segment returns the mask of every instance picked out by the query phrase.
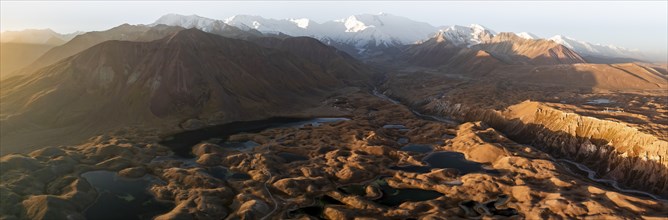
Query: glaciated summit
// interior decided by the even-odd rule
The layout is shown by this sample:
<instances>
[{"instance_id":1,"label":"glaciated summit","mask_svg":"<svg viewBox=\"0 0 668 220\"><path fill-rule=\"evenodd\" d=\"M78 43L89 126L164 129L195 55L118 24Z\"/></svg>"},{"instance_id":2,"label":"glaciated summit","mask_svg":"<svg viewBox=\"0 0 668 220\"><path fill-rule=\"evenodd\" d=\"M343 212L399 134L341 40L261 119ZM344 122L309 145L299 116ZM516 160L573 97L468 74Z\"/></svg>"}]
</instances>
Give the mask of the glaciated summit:
<instances>
[{"instance_id":1,"label":"glaciated summit","mask_svg":"<svg viewBox=\"0 0 668 220\"><path fill-rule=\"evenodd\" d=\"M306 36L315 38L325 43L355 55L363 56L377 49L407 45L425 41L438 34L454 44L468 47L479 44L495 36L497 32L478 24L472 24L468 26L455 25L442 27L436 27L424 22L415 21L405 17L385 13L367 14L352 15L345 18L319 23L307 18L285 19L274 19L251 15L237 15L220 20L211 19L195 15L166 14L151 25L161 24L189 28L197 28L204 31L211 32L224 29L227 25L247 31L257 31L270 34L284 34L292 36ZM640 52L610 45L594 44L559 35L547 39L560 44L584 56L628 58L643 60L647 58ZM527 31L515 34L522 38L532 40L544 39Z\"/></svg>"}]
</instances>

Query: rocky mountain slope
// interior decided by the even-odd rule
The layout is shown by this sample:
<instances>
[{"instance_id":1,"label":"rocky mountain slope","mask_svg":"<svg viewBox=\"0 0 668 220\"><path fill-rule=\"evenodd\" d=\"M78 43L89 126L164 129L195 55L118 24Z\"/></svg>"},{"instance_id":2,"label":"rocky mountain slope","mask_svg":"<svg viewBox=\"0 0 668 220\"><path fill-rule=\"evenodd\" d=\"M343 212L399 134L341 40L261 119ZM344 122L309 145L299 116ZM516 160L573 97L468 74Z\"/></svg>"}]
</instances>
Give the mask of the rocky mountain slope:
<instances>
[{"instance_id":1,"label":"rocky mountain slope","mask_svg":"<svg viewBox=\"0 0 668 220\"><path fill-rule=\"evenodd\" d=\"M456 45L469 47L487 41L496 35L496 32L480 25L476 24L473 24L467 27L455 25L446 28L438 31L436 35L431 38L443 39L451 42Z\"/></svg>"},{"instance_id":2,"label":"rocky mountain slope","mask_svg":"<svg viewBox=\"0 0 668 220\"><path fill-rule=\"evenodd\" d=\"M493 111L480 112L464 107L458 108L441 104L441 114L459 116L472 120L482 120L493 127L522 142L538 146L543 150L561 158L570 158L595 168L596 172L602 176L616 180L628 186L647 190L668 197L668 159L668 142L638 131L623 124L590 118L563 112L535 103L527 102L508 107L506 111L499 114Z\"/></svg>"},{"instance_id":3,"label":"rocky mountain slope","mask_svg":"<svg viewBox=\"0 0 668 220\"><path fill-rule=\"evenodd\" d=\"M506 63L513 64L522 64L545 65L564 64L585 63L586 61L578 54L562 45L557 44L553 42L544 40L534 40L524 39L512 33L501 33L486 41L484 41L470 48L481 50L488 52Z\"/></svg>"},{"instance_id":4,"label":"rocky mountain slope","mask_svg":"<svg viewBox=\"0 0 668 220\"><path fill-rule=\"evenodd\" d=\"M606 45L591 43L583 41L576 40L576 39L561 35L557 35L547 39L563 45L577 52L582 55L590 58L591 62L599 61L602 62L610 61L614 62L615 59L621 59L626 58L626 61L633 60L647 60L648 58L639 51L635 50L632 50L612 45Z\"/></svg>"},{"instance_id":5,"label":"rocky mountain slope","mask_svg":"<svg viewBox=\"0 0 668 220\"><path fill-rule=\"evenodd\" d=\"M481 34L476 42L462 41L460 37L453 37L453 33L440 32L432 38L426 41L406 47L400 54L392 59L391 63L404 63L426 67L447 68L452 72L463 73L467 75L478 75L485 74L499 67L511 65L547 65L566 64L585 63L586 61L575 52L563 46L547 40L534 40L522 38L512 33L502 33L492 36L490 32L477 31Z\"/></svg>"},{"instance_id":6,"label":"rocky mountain slope","mask_svg":"<svg viewBox=\"0 0 668 220\"><path fill-rule=\"evenodd\" d=\"M227 38L193 29L180 31L158 40L147 42L109 41L97 45L73 56L25 76L2 81L2 144L4 149L19 150L31 141L28 137L31 132L62 132L71 129L87 128L81 137L112 128L136 123L151 124L197 117L214 116L223 121L246 119L279 114L286 109L298 109L300 105L315 104L323 96L349 84L362 85L370 76L370 71L352 59L340 55L335 49L309 39L285 39L283 44L268 48L246 41ZM310 51L302 48L317 48L319 58L306 57ZM45 139L37 141L46 144L50 141Z\"/></svg>"},{"instance_id":7,"label":"rocky mountain slope","mask_svg":"<svg viewBox=\"0 0 668 220\"><path fill-rule=\"evenodd\" d=\"M506 77L519 83L549 86L561 86L567 88L579 88L593 90L622 91L643 90L648 90L659 91L668 89L668 77L652 69L645 66L633 63L626 63L624 64L584 64L562 65L524 66L512 66L502 67L491 73L495 77L502 78Z\"/></svg>"},{"instance_id":8,"label":"rocky mountain slope","mask_svg":"<svg viewBox=\"0 0 668 220\"><path fill-rule=\"evenodd\" d=\"M55 63L63 59L74 55L102 42L110 40L143 41L150 41L159 39L183 29L179 27L171 27L167 26L151 27L140 25L134 25L125 24L103 31L94 31L79 35L66 43L50 50L41 56L27 68L21 72L25 73L30 73L39 69Z\"/></svg>"}]
</instances>

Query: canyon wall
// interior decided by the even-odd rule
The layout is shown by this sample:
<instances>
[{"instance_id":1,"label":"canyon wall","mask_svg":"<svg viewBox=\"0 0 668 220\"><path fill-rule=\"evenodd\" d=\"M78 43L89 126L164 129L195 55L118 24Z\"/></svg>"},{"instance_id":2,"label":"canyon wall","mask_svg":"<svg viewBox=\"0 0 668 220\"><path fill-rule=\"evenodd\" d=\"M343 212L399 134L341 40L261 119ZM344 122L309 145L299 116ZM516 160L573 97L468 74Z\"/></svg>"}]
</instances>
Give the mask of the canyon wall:
<instances>
[{"instance_id":1,"label":"canyon wall","mask_svg":"<svg viewBox=\"0 0 668 220\"><path fill-rule=\"evenodd\" d=\"M549 153L556 158L561 158L583 163L596 172L601 177L615 180L625 187L644 190L664 197L668 196L668 142L662 140L621 123L598 119L565 112L543 105L537 102L527 101L508 107L502 111L480 108L473 108L435 98L428 98L418 102L404 102L411 103L420 111L430 114L443 116L460 121L481 121L496 129L501 131L517 142L530 145Z\"/></svg>"}]
</instances>

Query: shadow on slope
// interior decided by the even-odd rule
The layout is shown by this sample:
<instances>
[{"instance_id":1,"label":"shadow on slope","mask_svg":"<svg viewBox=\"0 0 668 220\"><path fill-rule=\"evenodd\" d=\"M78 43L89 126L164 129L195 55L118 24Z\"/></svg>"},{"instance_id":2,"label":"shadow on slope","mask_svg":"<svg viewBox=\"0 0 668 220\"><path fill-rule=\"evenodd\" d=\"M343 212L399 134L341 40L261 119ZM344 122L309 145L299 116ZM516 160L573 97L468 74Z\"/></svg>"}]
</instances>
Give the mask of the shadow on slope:
<instances>
[{"instance_id":1,"label":"shadow on slope","mask_svg":"<svg viewBox=\"0 0 668 220\"><path fill-rule=\"evenodd\" d=\"M306 108L320 105L323 98L349 86L363 86L371 75L371 71L354 60L335 55L337 51L329 47L320 47L319 53L332 55L317 59L296 51L267 48L248 41L227 38L193 29L187 29L158 40L147 42L109 41L97 45L73 56L28 75L0 81L2 88L2 141L3 153L20 150L27 145L63 144L69 142L61 139L83 140L82 138L111 129L129 125L156 126L175 126L182 120L201 117L226 121L255 119L274 116L288 116ZM304 40L298 46L309 48L319 47L320 42L313 40Z\"/></svg>"}]
</instances>

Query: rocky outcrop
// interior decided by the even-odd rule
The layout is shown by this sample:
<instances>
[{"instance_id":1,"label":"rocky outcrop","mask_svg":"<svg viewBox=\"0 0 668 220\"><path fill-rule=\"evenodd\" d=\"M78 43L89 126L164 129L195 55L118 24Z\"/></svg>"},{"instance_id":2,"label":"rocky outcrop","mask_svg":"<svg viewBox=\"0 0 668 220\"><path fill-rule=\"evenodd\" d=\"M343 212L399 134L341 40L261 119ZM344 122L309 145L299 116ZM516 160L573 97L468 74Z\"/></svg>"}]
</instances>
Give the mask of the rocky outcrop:
<instances>
[{"instance_id":1,"label":"rocky outcrop","mask_svg":"<svg viewBox=\"0 0 668 220\"><path fill-rule=\"evenodd\" d=\"M422 107L432 113L448 116L463 121L482 121L490 126L503 132L518 142L530 144L561 158L566 158L583 163L592 168L600 175L617 181L627 186L646 190L664 196L668 196L668 142L661 140L620 123L582 116L572 113L566 113L535 102L525 102L509 107L503 111L473 108L468 108L459 104L452 104L435 100Z\"/></svg>"},{"instance_id":2,"label":"rocky outcrop","mask_svg":"<svg viewBox=\"0 0 668 220\"><path fill-rule=\"evenodd\" d=\"M435 67L445 70L455 70L451 73L456 73L464 75L473 76L483 75L497 68L509 65L547 65L587 63L580 55L564 46L548 40L538 39L540 40L526 39L522 38L512 33L501 33L492 37L484 38L481 43L470 46L461 45L454 41L448 39L441 33L426 41L408 46L401 53L395 60L395 62L405 62L411 65L426 67Z\"/></svg>"},{"instance_id":3,"label":"rocky outcrop","mask_svg":"<svg viewBox=\"0 0 668 220\"><path fill-rule=\"evenodd\" d=\"M477 45L472 46L472 49L482 50L487 52L509 64L551 65L560 64L564 64L587 63L582 57L574 51L564 46L552 41L541 39L535 40L522 38L512 33L504 32L506 33L500 33L489 40Z\"/></svg>"},{"instance_id":4,"label":"rocky outcrop","mask_svg":"<svg viewBox=\"0 0 668 220\"><path fill-rule=\"evenodd\" d=\"M37 196L32 196L22 202L26 210L26 214L25 217L29 219L85 219L81 214L76 211L75 207L71 203L56 196L46 195L41 195Z\"/></svg>"},{"instance_id":5,"label":"rocky outcrop","mask_svg":"<svg viewBox=\"0 0 668 220\"><path fill-rule=\"evenodd\" d=\"M331 184L328 183L326 179L322 177L318 178L297 177L295 178L287 178L281 179L273 183L273 187L286 194L292 196L304 196L311 197L320 192L325 191L331 190Z\"/></svg>"},{"instance_id":6,"label":"rocky outcrop","mask_svg":"<svg viewBox=\"0 0 668 220\"><path fill-rule=\"evenodd\" d=\"M97 191L79 174L92 170L119 170L123 168L130 167L121 171L123 175L131 177L142 176L147 172L143 165L149 162L154 156L164 154L166 149L150 144L139 144L140 140L135 139L133 144L126 138L115 138L108 136L100 136L90 139L88 143L78 146L48 147L31 152L27 155L13 154L0 157L1 176L0 187L0 206L2 219L16 217L24 219L85 219L82 213L88 206L94 202L98 195ZM139 135L144 141L150 138L150 134Z\"/></svg>"}]
</instances>

